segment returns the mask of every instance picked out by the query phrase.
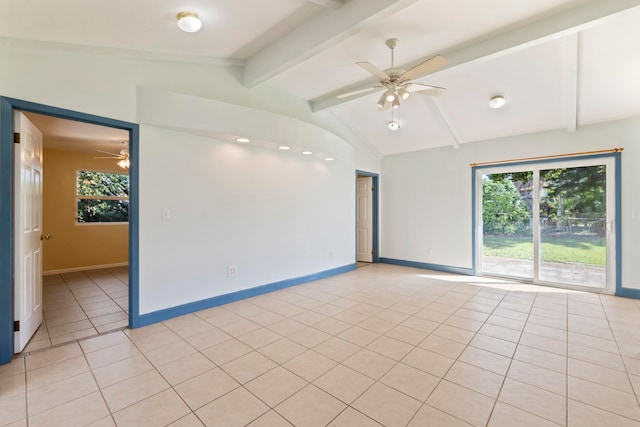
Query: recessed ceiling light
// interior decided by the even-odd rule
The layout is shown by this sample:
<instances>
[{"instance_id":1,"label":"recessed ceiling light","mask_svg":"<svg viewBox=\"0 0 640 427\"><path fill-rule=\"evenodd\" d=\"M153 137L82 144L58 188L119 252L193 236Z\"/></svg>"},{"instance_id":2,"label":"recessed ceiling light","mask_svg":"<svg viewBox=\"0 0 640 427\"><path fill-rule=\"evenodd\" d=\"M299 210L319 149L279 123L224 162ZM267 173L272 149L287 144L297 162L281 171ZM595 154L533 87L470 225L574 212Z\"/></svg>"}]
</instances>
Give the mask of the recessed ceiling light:
<instances>
[{"instance_id":1,"label":"recessed ceiling light","mask_svg":"<svg viewBox=\"0 0 640 427\"><path fill-rule=\"evenodd\" d=\"M196 13L188 11L184 11L177 14L177 24L180 29L185 32L191 33L196 32L201 28L202 24Z\"/></svg>"},{"instance_id":2,"label":"recessed ceiling light","mask_svg":"<svg viewBox=\"0 0 640 427\"><path fill-rule=\"evenodd\" d=\"M312 151L303 151L302 154L305 155L309 155L313 154Z\"/></svg>"},{"instance_id":3,"label":"recessed ceiling light","mask_svg":"<svg viewBox=\"0 0 640 427\"><path fill-rule=\"evenodd\" d=\"M500 95L496 95L491 98L489 102L489 106L492 108L496 109L500 108L504 106L506 102L504 96Z\"/></svg>"},{"instance_id":4,"label":"recessed ceiling light","mask_svg":"<svg viewBox=\"0 0 640 427\"><path fill-rule=\"evenodd\" d=\"M250 139L242 137L240 137L235 140L238 142L245 143L250 142Z\"/></svg>"},{"instance_id":5,"label":"recessed ceiling light","mask_svg":"<svg viewBox=\"0 0 640 427\"><path fill-rule=\"evenodd\" d=\"M281 150L288 150L291 148L288 146L279 146L278 148Z\"/></svg>"},{"instance_id":6,"label":"recessed ceiling light","mask_svg":"<svg viewBox=\"0 0 640 427\"><path fill-rule=\"evenodd\" d=\"M396 121L389 121L387 125L389 130L390 130L394 131L399 129L400 126L398 122Z\"/></svg>"},{"instance_id":7,"label":"recessed ceiling light","mask_svg":"<svg viewBox=\"0 0 640 427\"><path fill-rule=\"evenodd\" d=\"M326 157L325 160L328 161L332 161L335 159L331 157Z\"/></svg>"}]
</instances>

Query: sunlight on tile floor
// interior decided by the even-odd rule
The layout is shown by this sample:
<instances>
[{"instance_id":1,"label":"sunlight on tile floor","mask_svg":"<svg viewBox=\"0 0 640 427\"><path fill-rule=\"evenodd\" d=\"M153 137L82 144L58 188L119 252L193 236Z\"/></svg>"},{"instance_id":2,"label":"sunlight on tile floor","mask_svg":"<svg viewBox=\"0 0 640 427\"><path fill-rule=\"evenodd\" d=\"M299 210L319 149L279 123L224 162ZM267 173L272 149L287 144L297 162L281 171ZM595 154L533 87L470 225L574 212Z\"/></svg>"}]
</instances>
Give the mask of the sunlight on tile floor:
<instances>
[{"instance_id":1,"label":"sunlight on tile floor","mask_svg":"<svg viewBox=\"0 0 640 427\"><path fill-rule=\"evenodd\" d=\"M378 264L364 267L349 273L187 315L143 328L120 331L33 353L0 367L0 425L21 426L158 426L437 426L640 426L640 408L637 395L640 385L640 301L596 294L582 293Z\"/></svg>"}]
</instances>

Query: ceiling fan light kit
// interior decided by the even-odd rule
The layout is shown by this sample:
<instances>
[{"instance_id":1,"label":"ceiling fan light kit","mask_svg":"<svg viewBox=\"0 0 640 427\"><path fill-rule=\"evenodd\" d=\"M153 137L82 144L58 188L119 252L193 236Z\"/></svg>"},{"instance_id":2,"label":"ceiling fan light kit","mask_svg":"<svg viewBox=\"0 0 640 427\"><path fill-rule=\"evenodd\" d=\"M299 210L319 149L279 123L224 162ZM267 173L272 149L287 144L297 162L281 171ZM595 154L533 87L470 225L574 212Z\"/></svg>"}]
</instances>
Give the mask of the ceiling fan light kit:
<instances>
[{"instance_id":1,"label":"ceiling fan light kit","mask_svg":"<svg viewBox=\"0 0 640 427\"><path fill-rule=\"evenodd\" d=\"M196 32L200 30L202 23L196 13L189 11L184 11L177 14L177 24L180 30L190 33Z\"/></svg>"},{"instance_id":2,"label":"ceiling fan light kit","mask_svg":"<svg viewBox=\"0 0 640 427\"><path fill-rule=\"evenodd\" d=\"M506 101L503 95L496 95L492 97L491 97L489 101L489 106L494 109L498 109L504 106L506 102Z\"/></svg>"}]
</instances>

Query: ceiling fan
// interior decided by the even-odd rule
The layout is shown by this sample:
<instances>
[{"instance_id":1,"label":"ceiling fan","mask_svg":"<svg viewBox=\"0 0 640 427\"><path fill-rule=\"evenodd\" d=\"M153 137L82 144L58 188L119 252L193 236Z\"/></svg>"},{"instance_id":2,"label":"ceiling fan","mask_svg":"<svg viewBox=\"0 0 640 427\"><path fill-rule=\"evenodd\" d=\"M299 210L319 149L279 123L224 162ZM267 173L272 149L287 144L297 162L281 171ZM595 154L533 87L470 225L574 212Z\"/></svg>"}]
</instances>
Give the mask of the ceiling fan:
<instances>
[{"instance_id":1,"label":"ceiling fan","mask_svg":"<svg viewBox=\"0 0 640 427\"><path fill-rule=\"evenodd\" d=\"M118 159L117 165L124 169L129 169L130 164L128 144L128 141L121 141L126 146L118 153L114 153L102 150L96 150L99 152L105 154L109 154L109 156L104 156L92 157L95 159Z\"/></svg>"},{"instance_id":2,"label":"ceiling fan","mask_svg":"<svg viewBox=\"0 0 640 427\"><path fill-rule=\"evenodd\" d=\"M447 64L447 60L442 55L437 55L419 64L408 70L400 68L396 68L394 64L394 50L398 42L396 38L387 39L385 44L391 51L391 68L384 71L381 70L369 62L357 62L356 64L379 79L379 83L372 87L353 91L336 95L340 99L360 94L386 89L377 103L380 110L390 107L397 108L400 104L400 99L407 100L412 92L418 92L427 94L433 96L438 96L444 92L445 88L417 83L411 81L423 76Z\"/></svg>"}]
</instances>

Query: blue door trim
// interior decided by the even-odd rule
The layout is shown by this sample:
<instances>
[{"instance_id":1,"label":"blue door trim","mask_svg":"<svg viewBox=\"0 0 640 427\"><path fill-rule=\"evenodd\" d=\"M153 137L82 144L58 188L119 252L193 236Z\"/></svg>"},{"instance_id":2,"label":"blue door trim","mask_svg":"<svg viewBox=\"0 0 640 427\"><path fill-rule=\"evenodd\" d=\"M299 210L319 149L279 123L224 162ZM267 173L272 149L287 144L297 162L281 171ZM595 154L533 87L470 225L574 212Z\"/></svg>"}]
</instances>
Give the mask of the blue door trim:
<instances>
[{"instance_id":1,"label":"blue door trim","mask_svg":"<svg viewBox=\"0 0 640 427\"><path fill-rule=\"evenodd\" d=\"M13 211L14 166L13 161L13 112L17 110L126 130L129 132L129 148L131 156L130 175L129 268L129 327L139 326L139 307L138 303L139 287L139 270L138 261L139 239L139 180L138 169L139 147L139 128L138 124L93 115L6 97L0 97L0 364L8 363L13 359L14 340L13 323L14 319L13 264L13 228L14 224Z\"/></svg>"},{"instance_id":2,"label":"blue door trim","mask_svg":"<svg viewBox=\"0 0 640 427\"><path fill-rule=\"evenodd\" d=\"M373 198L372 203L372 221L373 225L372 236L373 260L374 264L380 262L379 243L379 174L358 170L356 170L356 244L356 262L357 260L357 180L358 176L372 177L372 183L373 187L372 196Z\"/></svg>"}]
</instances>

